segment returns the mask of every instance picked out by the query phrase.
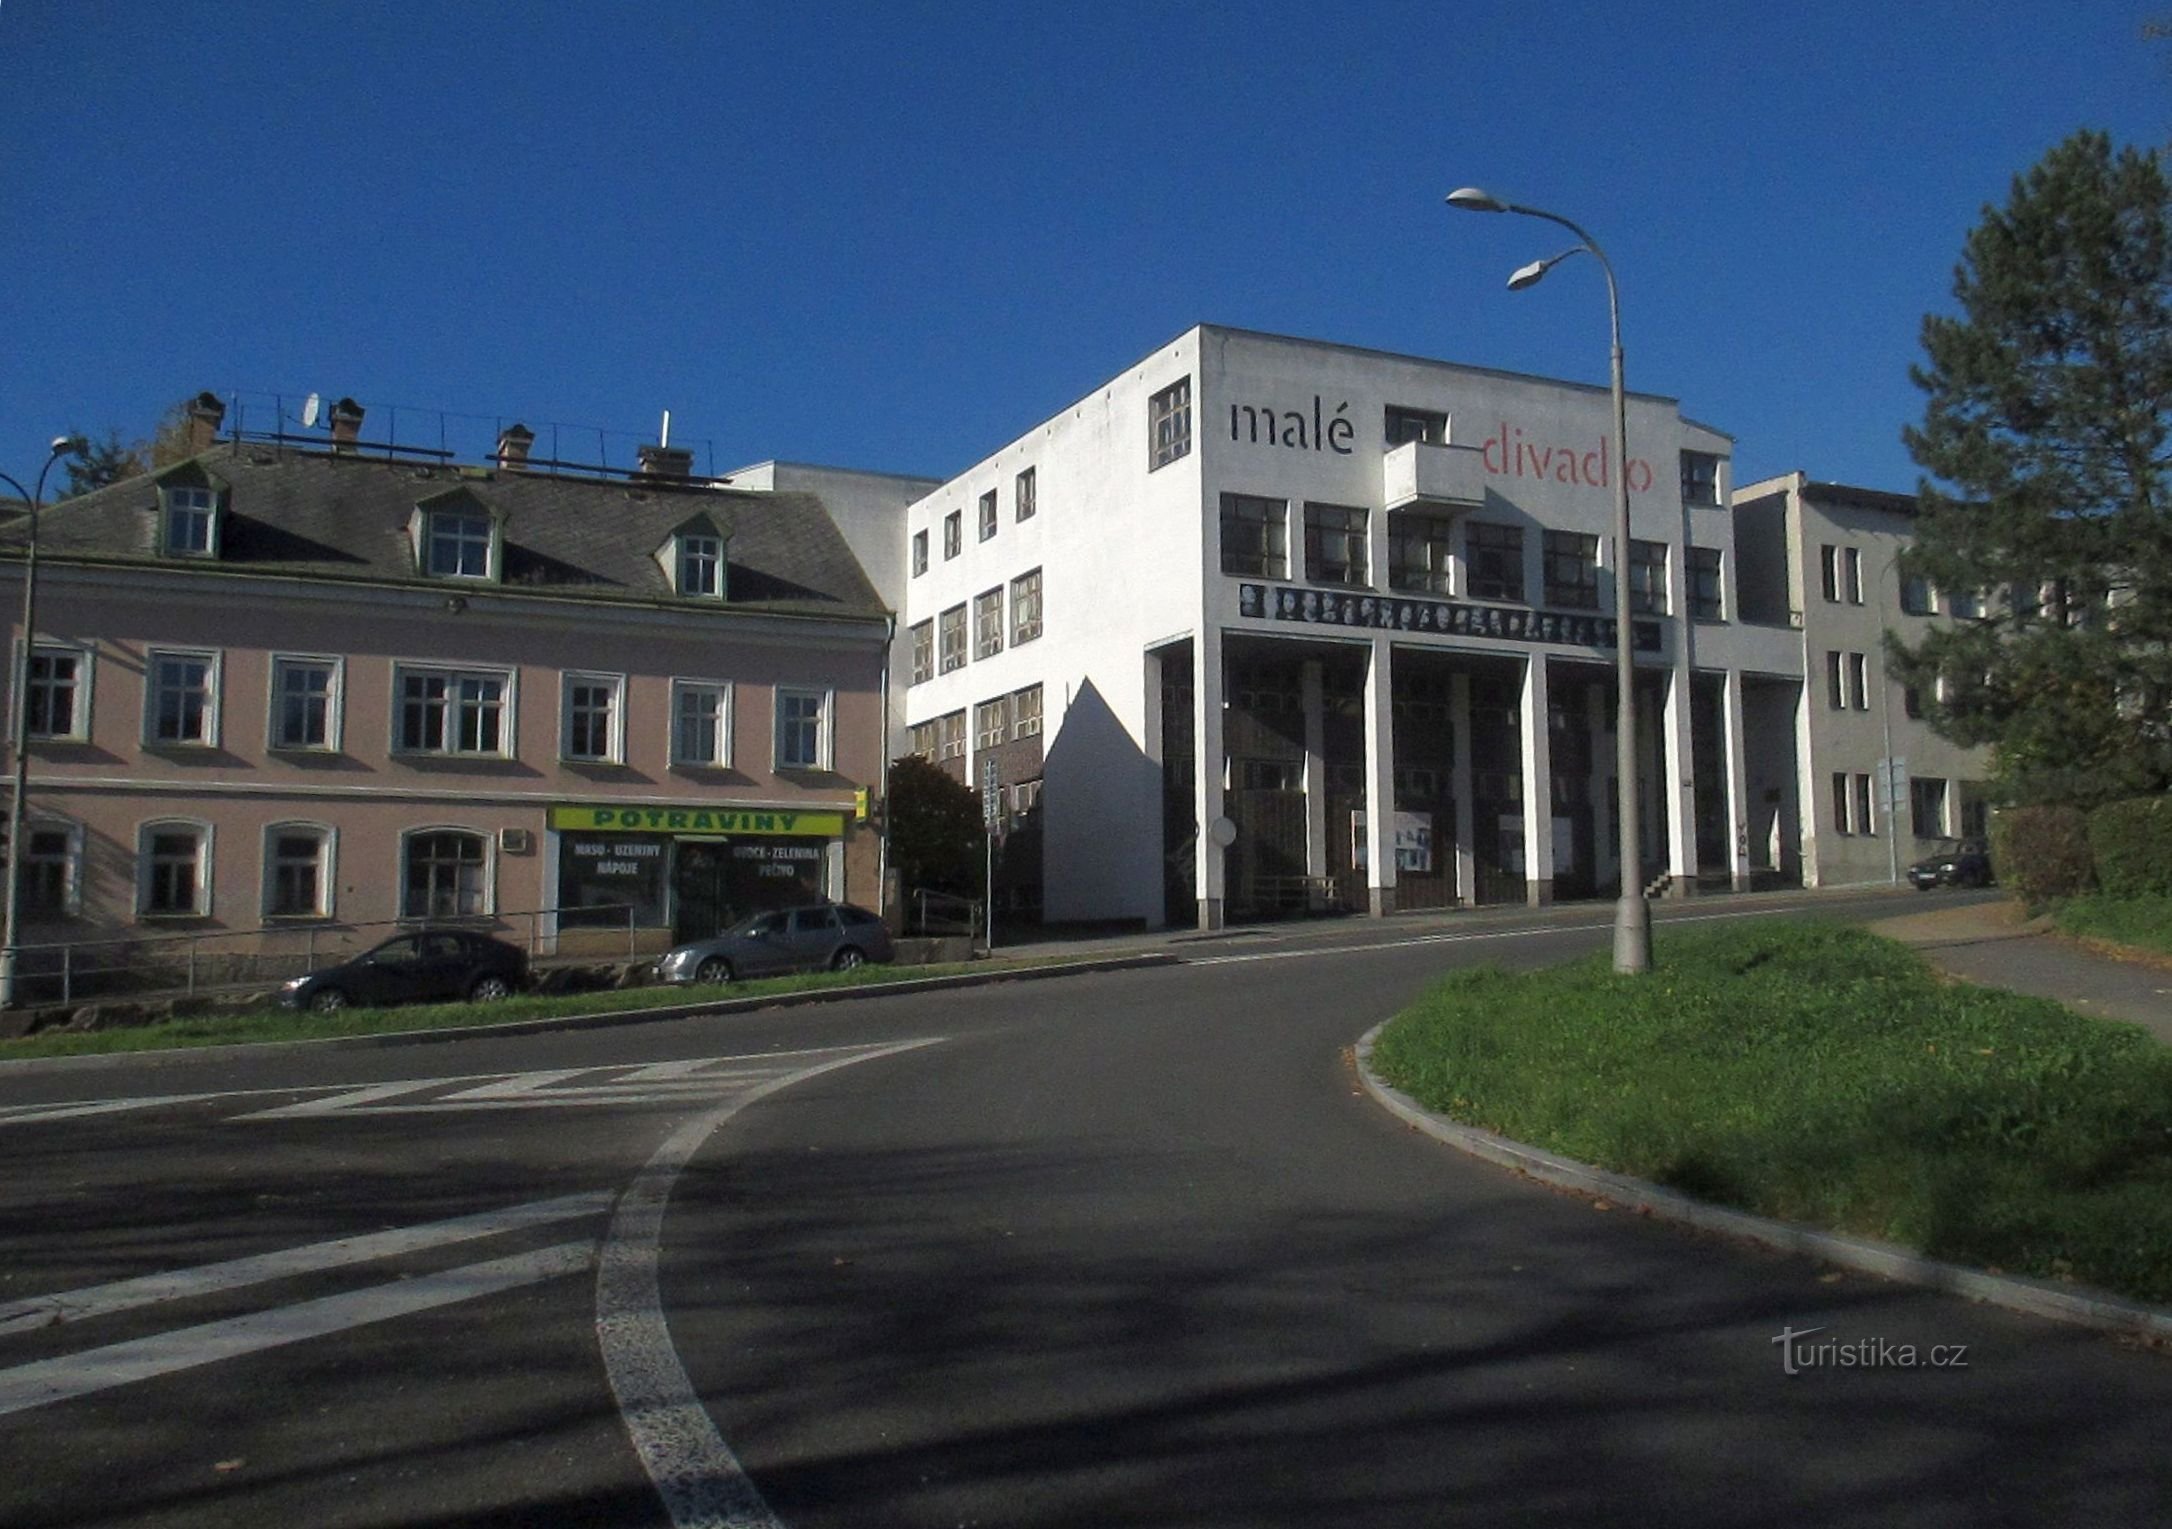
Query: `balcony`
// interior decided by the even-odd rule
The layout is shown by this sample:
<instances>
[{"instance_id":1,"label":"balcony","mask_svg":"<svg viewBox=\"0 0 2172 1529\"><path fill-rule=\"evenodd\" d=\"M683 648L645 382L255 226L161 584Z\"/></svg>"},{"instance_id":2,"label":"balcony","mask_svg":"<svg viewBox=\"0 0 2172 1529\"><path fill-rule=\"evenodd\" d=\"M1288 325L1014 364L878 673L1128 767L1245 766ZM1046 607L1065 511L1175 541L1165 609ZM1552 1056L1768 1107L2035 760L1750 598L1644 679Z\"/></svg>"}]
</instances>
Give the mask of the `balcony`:
<instances>
[{"instance_id":1,"label":"balcony","mask_svg":"<svg viewBox=\"0 0 2172 1529\"><path fill-rule=\"evenodd\" d=\"M1480 506L1485 498L1482 452L1479 447L1408 442L1388 449L1383 460L1384 506L1387 511L1414 509L1437 511L1463 511Z\"/></svg>"}]
</instances>

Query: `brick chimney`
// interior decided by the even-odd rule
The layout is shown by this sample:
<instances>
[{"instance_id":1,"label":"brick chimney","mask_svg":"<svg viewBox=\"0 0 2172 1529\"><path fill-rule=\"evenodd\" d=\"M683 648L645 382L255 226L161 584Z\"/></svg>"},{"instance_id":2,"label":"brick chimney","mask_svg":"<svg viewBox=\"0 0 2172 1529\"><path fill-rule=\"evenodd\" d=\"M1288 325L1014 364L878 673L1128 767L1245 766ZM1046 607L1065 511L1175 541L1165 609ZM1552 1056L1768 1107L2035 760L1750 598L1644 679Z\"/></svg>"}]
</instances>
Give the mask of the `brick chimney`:
<instances>
[{"instance_id":1,"label":"brick chimney","mask_svg":"<svg viewBox=\"0 0 2172 1529\"><path fill-rule=\"evenodd\" d=\"M535 438L534 433L522 424L517 422L502 430L497 442L496 459L499 469L510 472L526 471L532 445Z\"/></svg>"},{"instance_id":2,"label":"brick chimney","mask_svg":"<svg viewBox=\"0 0 2172 1529\"><path fill-rule=\"evenodd\" d=\"M215 444L226 411L225 404L214 394L207 391L199 394L186 405L185 439L186 453L191 456L207 451Z\"/></svg>"},{"instance_id":3,"label":"brick chimney","mask_svg":"<svg viewBox=\"0 0 2172 1529\"><path fill-rule=\"evenodd\" d=\"M359 433L365 410L351 398L343 397L331 406L329 418L334 453L354 454L359 437Z\"/></svg>"},{"instance_id":4,"label":"brick chimney","mask_svg":"<svg viewBox=\"0 0 2172 1529\"><path fill-rule=\"evenodd\" d=\"M690 476L693 452L686 448L644 444L637 449L639 465L636 476L642 479L671 479L684 480Z\"/></svg>"}]
</instances>

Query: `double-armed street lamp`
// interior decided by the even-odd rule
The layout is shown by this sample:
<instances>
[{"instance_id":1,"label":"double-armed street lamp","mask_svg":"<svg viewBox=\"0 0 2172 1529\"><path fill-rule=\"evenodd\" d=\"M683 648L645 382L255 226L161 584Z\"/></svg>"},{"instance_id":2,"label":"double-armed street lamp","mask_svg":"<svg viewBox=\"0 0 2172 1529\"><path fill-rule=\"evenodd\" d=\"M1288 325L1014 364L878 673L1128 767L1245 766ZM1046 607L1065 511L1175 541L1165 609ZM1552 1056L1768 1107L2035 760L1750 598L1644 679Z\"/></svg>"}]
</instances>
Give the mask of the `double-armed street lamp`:
<instances>
[{"instance_id":1,"label":"double-armed street lamp","mask_svg":"<svg viewBox=\"0 0 2172 1529\"><path fill-rule=\"evenodd\" d=\"M21 937L22 890L24 881L28 755L31 715L29 692L35 630L39 516L46 479L53 466L66 457L85 455L88 443L80 436L54 437L33 491L26 493L20 483L2 472L0 477L27 505L21 632L14 657L10 695L13 711L13 784L5 846L4 944L0 944L0 1010L15 1005Z\"/></svg>"},{"instance_id":2,"label":"double-armed street lamp","mask_svg":"<svg viewBox=\"0 0 2172 1529\"><path fill-rule=\"evenodd\" d=\"M1615 599L1617 686L1617 786L1621 888L1614 929L1614 970L1619 973L1647 973L1652 965L1650 914L1641 874L1638 761L1636 741L1629 556L1631 544L1626 437L1626 407L1618 293L1614 272L1600 245L1582 227L1557 214L1500 200L1477 187L1463 187L1447 195L1447 205L1468 211L1518 214L1551 222L1570 231L1580 242L1554 256L1522 266L1507 279L1512 291L1538 283L1552 267L1579 252L1591 254L1605 273L1610 308L1611 386L1614 421L1615 559ZM1527 785L1527 790L1545 790L1544 782Z\"/></svg>"}]
</instances>

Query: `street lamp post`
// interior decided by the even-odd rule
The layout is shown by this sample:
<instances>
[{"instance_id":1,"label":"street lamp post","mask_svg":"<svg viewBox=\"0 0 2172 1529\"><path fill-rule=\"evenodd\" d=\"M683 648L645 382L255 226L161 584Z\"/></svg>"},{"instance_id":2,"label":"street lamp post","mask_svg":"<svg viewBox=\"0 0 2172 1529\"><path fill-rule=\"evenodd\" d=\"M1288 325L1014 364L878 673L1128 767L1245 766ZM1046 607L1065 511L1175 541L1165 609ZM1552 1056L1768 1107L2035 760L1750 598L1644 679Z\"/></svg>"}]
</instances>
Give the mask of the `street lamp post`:
<instances>
[{"instance_id":1,"label":"street lamp post","mask_svg":"<svg viewBox=\"0 0 2172 1529\"><path fill-rule=\"evenodd\" d=\"M13 742L13 785L7 829L4 913L4 944L0 944L0 1010L16 1004L21 925L21 906L24 869L30 714L28 693L35 628L39 524L43 488L51 468L64 457L83 455L87 448L82 437L54 437L32 493L25 493L20 483L3 473L0 477L28 504L21 635L14 659L10 697L14 711Z\"/></svg>"},{"instance_id":2,"label":"street lamp post","mask_svg":"<svg viewBox=\"0 0 2172 1529\"><path fill-rule=\"evenodd\" d=\"M1614 429L1616 659L1617 663L1617 786L1621 888L1614 927L1614 971L1626 974L1649 972L1652 963L1650 913L1641 875L1640 799L1636 740L1629 556L1631 541L1626 440L1626 399L1617 284L1612 267L1599 244L1579 225L1554 213L1502 201L1476 187L1462 187L1447 196L1448 205L1469 211L1518 214L1551 222L1570 231L1580 242L1563 253L1522 266L1507 281L1513 291L1535 284L1555 265L1579 252L1592 254L1605 274L1610 309L1611 383ZM1527 785L1527 790L1546 790L1542 782Z\"/></svg>"}]
</instances>

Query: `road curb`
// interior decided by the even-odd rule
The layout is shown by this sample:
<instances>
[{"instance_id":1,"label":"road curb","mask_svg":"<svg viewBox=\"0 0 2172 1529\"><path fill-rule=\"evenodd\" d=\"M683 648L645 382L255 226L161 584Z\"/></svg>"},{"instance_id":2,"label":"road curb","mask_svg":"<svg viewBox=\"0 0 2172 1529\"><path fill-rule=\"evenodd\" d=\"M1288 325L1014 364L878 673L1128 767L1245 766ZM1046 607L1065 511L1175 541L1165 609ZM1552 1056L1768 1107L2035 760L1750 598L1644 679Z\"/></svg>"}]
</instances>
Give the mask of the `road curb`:
<instances>
[{"instance_id":1,"label":"road curb","mask_svg":"<svg viewBox=\"0 0 2172 1529\"><path fill-rule=\"evenodd\" d=\"M1438 1116L1374 1074L1371 1061L1375 1040L1390 1020L1366 1031L1354 1047L1357 1075L1374 1100L1416 1129L1453 1148L1558 1188L1601 1196L1637 1214L2042 1318L2172 1344L2172 1311L2107 1294L2018 1276L1995 1274L1939 1261L1893 1245L1840 1235L1716 1206L1635 1178L1611 1172Z\"/></svg>"},{"instance_id":2,"label":"road curb","mask_svg":"<svg viewBox=\"0 0 2172 1529\"><path fill-rule=\"evenodd\" d=\"M0 1078L52 1072L169 1065L200 1057L239 1058L282 1054L299 1050L368 1050L495 1037L609 1028L706 1016L721 1016L901 994L920 993L1178 964L1182 958L1164 953L1148 953L794 992L606 1012L462 1026L276 1041L178 1047L66 1057L0 1059Z\"/></svg>"}]
</instances>

